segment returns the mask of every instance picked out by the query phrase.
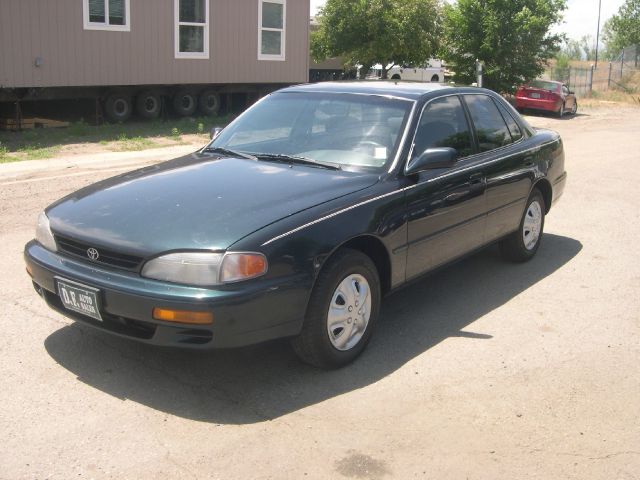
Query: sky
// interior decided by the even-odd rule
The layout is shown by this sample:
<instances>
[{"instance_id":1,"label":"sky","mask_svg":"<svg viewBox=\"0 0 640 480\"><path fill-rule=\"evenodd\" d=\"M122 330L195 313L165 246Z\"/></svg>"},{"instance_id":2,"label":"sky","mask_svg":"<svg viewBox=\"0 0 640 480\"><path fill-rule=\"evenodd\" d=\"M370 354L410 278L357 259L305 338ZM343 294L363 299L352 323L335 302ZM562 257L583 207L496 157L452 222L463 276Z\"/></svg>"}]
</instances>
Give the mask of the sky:
<instances>
[{"instance_id":1,"label":"sky","mask_svg":"<svg viewBox=\"0 0 640 480\"><path fill-rule=\"evenodd\" d=\"M586 35L591 35L595 38L597 29L598 11L598 4L599 0L568 0L568 8L565 12L564 19L564 23L554 29L554 31L566 33L569 38L578 39ZM605 20L609 18L617 12L619 8L624 2L624 0L602 0L602 14L601 27ZM317 9L324 4L326 0L310 0L312 15L316 13Z\"/></svg>"}]
</instances>

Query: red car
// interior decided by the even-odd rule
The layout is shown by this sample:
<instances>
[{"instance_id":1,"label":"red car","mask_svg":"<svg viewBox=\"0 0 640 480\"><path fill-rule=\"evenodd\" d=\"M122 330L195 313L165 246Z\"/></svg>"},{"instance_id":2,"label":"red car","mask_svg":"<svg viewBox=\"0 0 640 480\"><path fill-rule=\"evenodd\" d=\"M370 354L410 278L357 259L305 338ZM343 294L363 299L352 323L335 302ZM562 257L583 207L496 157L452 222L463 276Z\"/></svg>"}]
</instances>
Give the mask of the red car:
<instances>
[{"instance_id":1,"label":"red car","mask_svg":"<svg viewBox=\"0 0 640 480\"><path fill-rule=\"evenodd\" d=\"M576 114L578 106L575 94L564 84L556 81L540 80L533 80L527 85L520 87L517 91L515 96L516 108L520 111L526 109L539 110L556 113L560 118L566 113Z\"/></svg>"}]
</instances>

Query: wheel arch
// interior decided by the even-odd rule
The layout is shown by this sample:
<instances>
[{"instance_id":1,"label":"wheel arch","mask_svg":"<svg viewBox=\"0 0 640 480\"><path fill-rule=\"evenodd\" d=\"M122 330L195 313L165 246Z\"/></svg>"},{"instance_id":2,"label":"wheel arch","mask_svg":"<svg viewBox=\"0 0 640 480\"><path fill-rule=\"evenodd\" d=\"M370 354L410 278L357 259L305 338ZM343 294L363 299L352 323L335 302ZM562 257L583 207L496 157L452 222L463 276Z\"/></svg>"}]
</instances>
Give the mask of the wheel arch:
<instances>
[{"instance_id":1,"label":"wheel arch","mask_svg":"<svg viewBox=\"0 0 640 480\"><path fill-rule=\"evenodd\" d=\"M553 197L552 186L548 179L542 178L533 184L532 191L536 189L540 191L543 197L545 204L545 214L549 213Z\"/></svg>"},{"instance_id":2,"label":"wheel arch","mask_svg":"<svg viewBox=\"0 0 640 480\"><path fill-rule=\"evenodd\" d=\"M321 267L316 274L316 279L331 258L337 253L345 249L350 249L358 251L368 256L372 261L376 267L380 280L381 292L383 296L391 290L391 257L385 245L378 237L368 234L364 234L352 238L337 246L325 259Z\"/></svg>"}]
</instances>

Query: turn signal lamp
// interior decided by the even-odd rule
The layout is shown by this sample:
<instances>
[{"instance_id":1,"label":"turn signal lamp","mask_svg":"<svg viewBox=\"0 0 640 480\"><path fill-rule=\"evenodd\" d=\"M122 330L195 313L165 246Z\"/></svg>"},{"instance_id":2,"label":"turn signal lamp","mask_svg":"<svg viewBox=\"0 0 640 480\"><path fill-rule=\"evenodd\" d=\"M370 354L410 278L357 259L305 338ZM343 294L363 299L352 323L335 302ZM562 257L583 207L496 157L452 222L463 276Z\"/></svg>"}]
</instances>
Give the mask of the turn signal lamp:
<instances>
[{"instance_id":1,"label":"turn signal lamp","mask_svg":"<svg viewBox=\"0 0 640 480\"><path fill-rule=\"evenodd\" d=\"M256 253L229 253L225 255L222 265L220 276L221 282L234 282L254 278L265 274L268 268L267 261L264 255Z\"/></svg>"},{"instance_id":2,"label":"turn signal lamp","mask_svg":"<svg viewBox=\"0 0 640 480\"><path fill-rule=\"evenodd\" d=\"M213 323L213 313L209 312L176 310L160 308L153 308L153 319L177 323L190 324L205 325Z\"/></svg>"}]
</instances>

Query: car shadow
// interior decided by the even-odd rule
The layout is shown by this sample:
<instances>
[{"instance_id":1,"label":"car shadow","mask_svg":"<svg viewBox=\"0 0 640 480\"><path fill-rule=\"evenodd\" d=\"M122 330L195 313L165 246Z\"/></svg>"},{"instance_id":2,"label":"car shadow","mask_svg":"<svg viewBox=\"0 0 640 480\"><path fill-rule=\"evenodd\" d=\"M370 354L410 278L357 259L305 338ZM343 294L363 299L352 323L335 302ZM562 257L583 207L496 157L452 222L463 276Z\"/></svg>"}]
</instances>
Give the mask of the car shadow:
<instances>
[{"instance_id":1,"label":"car shadow","mask_svg":"<svg viewBox=\"0 0 640 480\"><path fill-rule=\"evenodd\" d=\"M77 323L64 327L45 339L45 347L50 356L84 383L120 399L133 401L170 414L194 420L222 424L247 424L270 420L345 393L377 382L449 337L462 337L484 341L500 335L500 331L478 332L466 328L479 318L504 304L571 261L583 248L578 240L546 233L537 256L527 264L512 264L501 261L496 247L492 247L412 284L390 296L383 303L381 321L366 351L355 363L336 371L323 371L300 363L283 340L236 350L201 352L162 349L114 337Z\"/></svg>"},{"instance_id":2,"label":"car shadow","mask_svg":"<svg viewBox=\"0 0 640 480\"><path fill-rule=\"evenodd\" d=\"M535 117L551 118L560 121L566 121L573 120L580 117L588 117L591 115L585 113L577 112L576 114L566 113L561 119L556 113L542 112L544 111L537 112L531 111L526 111L528 112L524 116Z\"/></svg>"}]
</instances>

